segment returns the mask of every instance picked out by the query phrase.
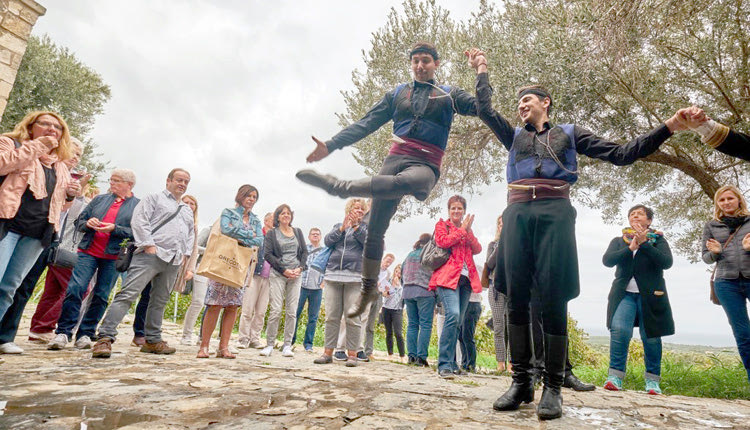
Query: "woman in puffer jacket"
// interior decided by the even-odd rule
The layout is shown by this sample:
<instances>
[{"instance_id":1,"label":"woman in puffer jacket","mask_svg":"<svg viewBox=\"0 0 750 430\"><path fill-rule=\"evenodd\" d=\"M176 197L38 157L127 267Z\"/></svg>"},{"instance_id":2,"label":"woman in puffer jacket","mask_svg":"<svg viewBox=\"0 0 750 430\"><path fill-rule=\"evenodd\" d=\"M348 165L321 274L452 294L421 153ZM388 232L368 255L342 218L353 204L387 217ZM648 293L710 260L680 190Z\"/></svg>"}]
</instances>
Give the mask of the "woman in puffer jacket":
<instances>
[{"instance_id":1,"label":"woman in puffer jacket","mask_svg":"<svg viewBox=\"0 0 750 430\"><path fill-rule=\"evenodd\" d=\"M451 378L462 372L456 362L456 344L461 323L467 309L471 293L481 293L482 287L473 257L483 250L472 230L474 215L466 215L466 200L462 196L454 195L448 200L449 220L440 219L436 224L433 237L437 246L452 251L446 263L434 271L429 284L430 291L435 289L445 311L445 320L439 344L438 373L442 378Z\"/></svg>"},{"instance_id":2,"label":"woman in puffer jacket","mask_svg":"<svg viewBox=\"0 0 750 430\"><path fill-rule=\"evenodd\" d=\"M723 307L733 332L740 356L750 380L750 322L747 309L747 302L750 297L750 211L742 192L734 186L728 185L718 189L714 197L714 219L706 223L703 233L703 247L702 258L707 264L716 263L715 280L715 297L712 290L712 301Z\"/></svg>"},{"instance_id":3,"label":"woman in puffer jacket","mask_svg":"<svg viewBox=\"0 0 750 430\"><path fill-rule=\"evenodd\" d=\"M365 214L368 210L367 202L360 198L354 198L347 201L345 208L345 217L342 223L335 224L330 232L324 238L325 245L332 250L327 264L324 279L325 285L324 289L326 309L325 338L324 353L318 358L313 361L317 364L327 364L332 362L332 355L337 343L340 326L344 310L353 306L359 296L361 284L362 255L367 234L367 225L363 220ZM347 355L346 366L354 368L357 364L356 354L360 342L361 320L359 316L351 317L346 316L346 343Z\"/></svg>"}]
</instances>

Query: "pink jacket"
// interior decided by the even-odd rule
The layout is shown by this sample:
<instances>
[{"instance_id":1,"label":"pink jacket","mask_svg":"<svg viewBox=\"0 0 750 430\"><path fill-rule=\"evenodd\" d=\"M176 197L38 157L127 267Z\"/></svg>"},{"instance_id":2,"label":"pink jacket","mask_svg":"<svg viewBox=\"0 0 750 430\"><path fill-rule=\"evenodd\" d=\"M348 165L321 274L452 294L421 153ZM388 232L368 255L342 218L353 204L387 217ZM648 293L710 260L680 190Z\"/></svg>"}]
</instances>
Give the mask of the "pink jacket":
<instances>
[{"instance_id":1,"label":"pink jacket","mask_svg":"<svg viewBox=\"0 0 750 430\"><path fill-rule=\"evenodd\" d=\"M26 189L30 188L35 198L41 199L47 196L45 184L45 176L39 156L47 152L47 147L37 140L24 141L17 150L12 139L6 136L0 136L0 176L7 175L0 188L0 219L12 219L16 214L19 208L22 196ZM70 179L70 174L66 165L62 162L54 162L52 166L56 173L57 181L51 199L48 220L58 232L59 226L60 213L66 197L66 189Z\"/></svg>"}]
</instances>

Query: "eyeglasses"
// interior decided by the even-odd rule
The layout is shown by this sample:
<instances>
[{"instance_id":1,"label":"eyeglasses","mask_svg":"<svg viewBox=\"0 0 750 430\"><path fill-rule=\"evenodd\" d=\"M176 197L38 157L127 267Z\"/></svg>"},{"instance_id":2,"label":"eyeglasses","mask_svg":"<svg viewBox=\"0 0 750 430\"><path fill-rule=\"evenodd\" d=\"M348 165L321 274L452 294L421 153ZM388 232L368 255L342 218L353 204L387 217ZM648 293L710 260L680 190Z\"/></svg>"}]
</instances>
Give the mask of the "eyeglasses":
<instances>
[{"instance_id":1,"label":"eyeglasses","mask_svg":"<svg viewBox=\"0 0 750 430\"><path fill-rule=\"evenodd\" d=\"M120 179L116 178L112 177L114 178L110 178L109 181L110 184L115 184L127 182L127 181Z\"/></svg>"},{"instance_id":2,"label":"eyeglasses","mask_svg":"<svg viewBox=\"0 0 750 430\"><path fill-rule=\"evenodd\" d=\"M61 132L63 131L63 129L62 125L49 122L45 121L37 121L33 123L43 128L53 128Z\"/></svg>"}]
</instances>

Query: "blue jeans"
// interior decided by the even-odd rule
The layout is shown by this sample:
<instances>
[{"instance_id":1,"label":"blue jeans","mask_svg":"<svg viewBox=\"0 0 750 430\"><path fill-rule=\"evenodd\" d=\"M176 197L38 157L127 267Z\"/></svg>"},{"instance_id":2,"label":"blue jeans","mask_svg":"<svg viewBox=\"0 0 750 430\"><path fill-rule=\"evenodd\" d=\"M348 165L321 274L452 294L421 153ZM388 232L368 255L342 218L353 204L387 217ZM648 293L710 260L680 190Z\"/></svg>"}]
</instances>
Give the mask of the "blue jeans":
<instances>
[{"instance_id":1,"label":"blue jeans","mask_svg":"<svg viewBox=\"0 0 750 430\"><path fill-rule=\"evenodd\" d=\"M56 332L64 334L71 338L81 310L81 304L93 275L97 275L95 286L91 292L92 296L89 307L83 317L76 335L76 339L85 336L94 337L98 325L107 307L110 293L116 281L118 274L115 268L115 261L91 256L83 252L78 252L77 263L73 270L65 296Z\"/></svg>"},{"instance_id":2,"label":"blue jeans","mask_svg":"<svg viewBox=\"0 0 750 430\"><path fill-rule=\"evenodd\" d=\"M298 323L306 301L308 301L308 320L303 340L303 345L306 350L312 348L317 322L322 301L322 289L311 289L301 288L296 314L296 318L294 334L292 340L292 344L296 343L296 338Z\"/></svg>"},{"instance_id":3,"label":"blue jeans","mask_svg":"<svg viewBox=\"0 0 750 430\"><path fill-rule=\"evenodd\" d=\"M456 345L459 331L461 330L463 320L469 303L469 299L472 291L469 279L462 275L455 290L442 287L437 287L437 294L443 306L445 313L445 320L439 344L438 370L458 370L458 366L456 362Z\"/></svg>"},{"instance_id":4,"label":"blue jeans","mask_svg":"<svg viewBox=\"0 0 750 430\"><path fill-rule=\"evenodd\" d=\"M420 358L426 360L428 355L429 342L430 342L436 297L419 297L404 300L408 318L407 331L407 350L410 357Z\"/></svg>"},{"instance_id":5,"label":"blue jeans","mask_svg":"<svg viewBox=\"0 0 750 430\"><path fill-rule=\"evenodd\" d=\"M626 292L624 297L618 305L612 318L610 332L610 357L609 374L624 378L625 374L629 346L635 324L636 318L639 322L639 330L644 349L644 357L646 370L645 379L659 381L662 352L662 343L660 337L646 338L641 302L641 294Z\"/></svg>"},{"instance_id":6,"label":"blue jeans","mask_svg":"<svg viewBox=\"0 0 750 430\"><path fill-rule=\"evenodd\" d=\"M715 292L726 314L734 335L738 350L744 366L748 374L748 378L750 381L750 321L748 317L747 300L750 299L750 280L741 278L732 280L728 279L721 279L717 278L715 281Z\"/></svg>"},{"instance_id":7,"label":"blue jeans","mask_svg":"<svg viewBox=\"0 0 750 430\"><path fill-rule=\"evenodd\" d=\"M29 271L16 291L14 295L12 305L7 309L5 314L0 320L0 344L14 342L23 312L30 298L41 275L47 267L47 260L50 248L46 248Z\"/></svg>"},{"instance_id":8,"label":"blue jeans","mask_svg":"<svg viewBox=\"0 0 750 430\"><path fill-rule=\"evenodd\" d=\"M476 345L474 337L477 324L481 315L482 309L481 303L477 302L469 302L463 321L462 327L459 333L459 341L462 357L461 367L466 370L472 370L476 368Z\"/></svg>"},{"instance_id":9,"label":"blue jeans","mask_svg":"<svg viewBox=\"0 0 750 430\"><path fill-rule=\"evenodd\" d=\"M33 266L44 249L41 240L25 236L12 232L8 232L0 242L0 319L2 319L8 309L12 305L14 295L17 289Z\"/></svg>"}]
</instances>

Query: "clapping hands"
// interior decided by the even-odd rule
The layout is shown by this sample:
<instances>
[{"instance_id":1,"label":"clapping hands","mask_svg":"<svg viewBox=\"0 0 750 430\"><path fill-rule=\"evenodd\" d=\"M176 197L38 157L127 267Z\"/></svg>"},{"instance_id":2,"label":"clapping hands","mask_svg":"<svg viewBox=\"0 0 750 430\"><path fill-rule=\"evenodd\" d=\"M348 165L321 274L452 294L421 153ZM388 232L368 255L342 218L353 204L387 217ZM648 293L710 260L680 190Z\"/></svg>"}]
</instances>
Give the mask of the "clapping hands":
<instances>
[{"instance_id":1,"label":"clapping hands","mask_svg":"<svg viewBox=\"0 0 750 430\"><path fill-rule=\"evenodd\" d=\"M633 251L637 250L641 244L645 243L648 239L647 234L649 229L644 227L639 223L635 222L632 225L635 234L633 239L629 245L629 250Z\"/></svg>"}]
</instances>

